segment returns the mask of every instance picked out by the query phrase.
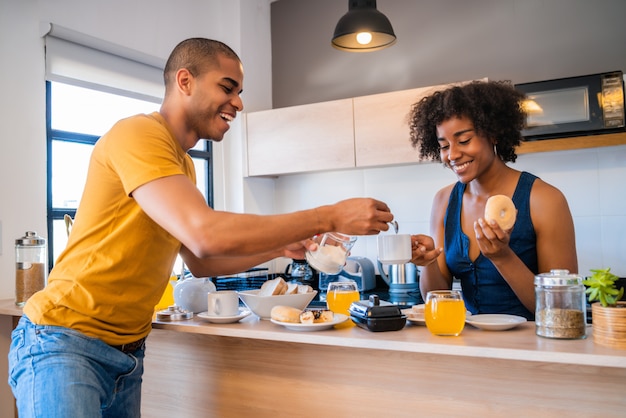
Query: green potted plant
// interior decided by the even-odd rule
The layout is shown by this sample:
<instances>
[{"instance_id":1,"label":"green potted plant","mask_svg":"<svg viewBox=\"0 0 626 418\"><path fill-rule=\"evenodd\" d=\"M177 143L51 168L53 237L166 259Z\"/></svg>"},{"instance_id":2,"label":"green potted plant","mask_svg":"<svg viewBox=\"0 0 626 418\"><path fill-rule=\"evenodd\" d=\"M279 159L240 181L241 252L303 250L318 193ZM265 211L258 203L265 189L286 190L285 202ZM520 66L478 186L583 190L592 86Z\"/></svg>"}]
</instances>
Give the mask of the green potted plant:
<instances>
[{"instance_id":1,"label":"green potted plant","mask_svg":"<svg viewBox=\"0 0 626 418\"><path fill-rule=\"evenodd\" d=\"M624 293L624 288L617 289L616 282L619 278L610 272L610 268L604 269L591 269L592 275L586 278L582 283L587 287L586 292L592 308L593 336L595 343L612 348L626 349L626 301L620 301Z\"/></svg>"}]
</instances>

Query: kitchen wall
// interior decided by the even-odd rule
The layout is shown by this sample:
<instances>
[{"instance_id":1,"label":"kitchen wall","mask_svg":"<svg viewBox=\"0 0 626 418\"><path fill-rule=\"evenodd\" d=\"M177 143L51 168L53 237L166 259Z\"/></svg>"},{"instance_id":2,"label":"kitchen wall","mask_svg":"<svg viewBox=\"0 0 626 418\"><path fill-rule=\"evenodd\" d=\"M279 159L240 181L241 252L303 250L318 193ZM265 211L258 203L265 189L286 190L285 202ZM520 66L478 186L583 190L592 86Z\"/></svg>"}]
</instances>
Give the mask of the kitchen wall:
<instances>
[{"instance_id":1,"label":"kitchen wall","mask_svg":"<svg viewBox=\"0 0 626 418\"><path fill-rule=\"evenodd\" d=\"M626 69L624 46L626 39L626 3L622 0L600 0L593 2L578 0L419 0L378 0L377 6L390 20L398 37L396 45L384 50L371 53L351 53L335 50L330 43L335 24L347 10L347 2L331 0L304 1L296 0L279 0L272 3L272 47L273 107L281 107L385 92L484 77L511 80L515 83ZM562 190L568 199L575 223L580 272L587 275L590 268L611 267L616 274L626 277L626 186L622 179L626 178L626 145L606 148L521 155L512 166L517 169L531 171ZM275 180L276 197L273 210L281 212L327 203L352 196L371 196L387 201L399 221L402 232L428 233L431 202L437 189L456 180L454 175L437 164L427 163L393 167L283 176ZM375 238L362 236L352 252L376 260ZM246 200L247 207L256 208L257 193Z\"/></svg>"},{"instance_id":2,"label":"kitchen wall","mask_svg":"<svg viewBox=\"0 0 626 418\"><path fill-rule=\"evenodd\" d=\"M236 50L251 70L247 72L244 98L247 110L271 108L270 0L264 0L109 0L105 2L94 0L0 0L0 54L3 64L0 68L0 188L0 298L13 298L15 269L14 240L29 230L34 230L46 237L46 155L44 45L39 33L39 22L51 22L70 29L164 59L179 41L195 35L223 40ZM215 183L217 208L238 211L243 210L244 183L242 177L242 120L236 120L222 143L215 145Z\"/></svg>"},{"instance_id":3,"label":"kitchen wall","mask_svg":"<svg viewBox=\"0 0 626 418\"><path fill-rule=\"evenodd\" d=\"M222 39L240 53L246 68L244 99L247 111L397 90L478 77L512 78L515 82L626 68L623 44L625 39L624 1L540 0L512 1L380 0L377 5L391 20L400 39L394 47L371 54L350 54L330 48L330 37L336 21L347 9L347 2L332 0L177 0L108 0L0 0L0 87L0 197L0 298L14 297L14 239L31 229L46 235L45 95L43 41L39 34L39 22L51 22L164 59L177 42L192 35ZM236 121L222 144L215 145L216 208L257 213L276 213L333 202L347 197L370 195L388 202L406 232L427 232L431 198L437 189L455 179L437 164L418 164L399 167L287 176L276 179L243 179L243 130L240 119ZM576 222L581 271L593 266L611 265L618 274L626 276L626 214L624 210L625 147L608 148L521 156L515 166L532 171L561 188L569 199ZM353 253L376 258L371 236L359 240ZM279 260L271 268L281 270L287 260Z\"/></svg>"},{"instance_id":4,"label":"kitchen wall","mask_svg":"<svg viewBox=\"0 0 626 418\"><path fill-rule=\"evenodd\" d=\"M15 293L15 269L14 240L33 229L46 237L46 154L44 44L39 32L39 22L49 22L148 54L165 59L175 44L188 37L201 36L219 39L229 44L253 70L246 74L246 105L248 109L264 109L271 106L271 84L270 11L269 0L53 0L0 0L0 103L0 299L13 298ZM233 123L223 143L215 146L215 169L216 207L222 209L241 210L243 206L242 151L242 123L239 119ZM10 317L0 322L0 369L0 417L14 416L12 395L6 382L7 370L7 353L9 345Z\"/></svg>"}]
</instances>

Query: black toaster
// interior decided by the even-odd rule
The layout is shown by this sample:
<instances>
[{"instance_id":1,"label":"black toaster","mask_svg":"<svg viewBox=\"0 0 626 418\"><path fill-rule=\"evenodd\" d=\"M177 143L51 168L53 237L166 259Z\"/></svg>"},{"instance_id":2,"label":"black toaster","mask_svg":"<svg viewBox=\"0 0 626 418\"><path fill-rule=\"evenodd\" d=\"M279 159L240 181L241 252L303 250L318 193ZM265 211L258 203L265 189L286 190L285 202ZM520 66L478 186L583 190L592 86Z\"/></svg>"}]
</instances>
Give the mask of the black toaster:
<instances>
[{"instance_id":1,"label":"black toaster","mask_svg":"<svg viewBox=\"0 0 626 418\"><path fill-rule=\"evenodd\" d=\"M360 327L374 332L387 331L394 331L401 330L406 324L406 315L403 315L399 307L391 303L385 301L381 301L377 295L371 295L368 300L363 300L352 303L349 309L350 317L353 322Z\"/></svg>"}]
</instances>

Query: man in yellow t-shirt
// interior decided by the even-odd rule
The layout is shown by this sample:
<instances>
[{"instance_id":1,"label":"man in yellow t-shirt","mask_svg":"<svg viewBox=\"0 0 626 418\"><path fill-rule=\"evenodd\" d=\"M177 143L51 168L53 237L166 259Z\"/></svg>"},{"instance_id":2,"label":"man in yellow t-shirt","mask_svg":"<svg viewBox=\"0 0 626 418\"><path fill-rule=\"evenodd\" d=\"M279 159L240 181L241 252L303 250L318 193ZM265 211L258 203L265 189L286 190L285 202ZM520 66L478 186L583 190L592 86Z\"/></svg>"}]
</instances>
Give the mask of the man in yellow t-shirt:
<instances>
[{"instance_id":1,"label":"man in yellow t-shirt","mask_svg":"<svg viewBox=\"0 0 626 418\"><path fill-rule=\"evenodd\" d=\"M136 417L140 415L141 391L145 338L149 335L153 310L168 283L175 258L179 253L194 276L201 277L237 273L279 256L303 259L306 247L314 249L315 244L307 238L328 231L337 231L352 235L376 234L386 229L393 216L384 202L366 198L349 199L334 204L287 214L262 216L215 211L209 207L195 184L193 163L187 152L201 139L221 141L231 122L242 109L243 71L241 61L233 50L221 42L202 38L192 38L179 43L172 52L164 68L165 96L160 111L149 115L137 115L120 121L96 143L91 159L84 193L77 212L68 244L50 273L47 287L31 297L24 308L24 315L13 334L9 360L9 379L21 417Z\"/></svg>"}]
</instances>

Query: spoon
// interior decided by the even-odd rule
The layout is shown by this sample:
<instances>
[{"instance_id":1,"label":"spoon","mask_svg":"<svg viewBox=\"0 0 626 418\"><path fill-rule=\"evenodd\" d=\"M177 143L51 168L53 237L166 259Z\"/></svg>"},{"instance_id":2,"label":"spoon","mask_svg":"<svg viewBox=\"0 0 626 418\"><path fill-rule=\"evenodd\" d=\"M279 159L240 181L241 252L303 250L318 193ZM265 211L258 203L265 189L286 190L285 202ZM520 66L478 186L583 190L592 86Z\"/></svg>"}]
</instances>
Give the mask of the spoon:
<instances>
[{"instance_id":1,"label":"spoon","mask_svg":"<svg viewBox=\"0 0 626 418\"><path fill-rule=\"evenodd\" d=\"M397 234L399 230L399 226L397 221L394 220L390 222L387 222L393 227L396 234Z\"/></svg>"}]
</instances>

